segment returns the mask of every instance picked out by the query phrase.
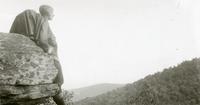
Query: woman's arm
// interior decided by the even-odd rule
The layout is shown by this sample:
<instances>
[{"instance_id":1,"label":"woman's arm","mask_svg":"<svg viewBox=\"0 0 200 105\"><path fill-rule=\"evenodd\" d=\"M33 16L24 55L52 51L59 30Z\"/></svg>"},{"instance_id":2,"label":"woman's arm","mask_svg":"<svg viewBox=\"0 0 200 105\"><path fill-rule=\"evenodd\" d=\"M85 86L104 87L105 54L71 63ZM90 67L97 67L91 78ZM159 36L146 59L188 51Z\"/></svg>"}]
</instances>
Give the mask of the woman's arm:
<instances>
[{"instance_id":1,"label":"woman's arm","mask_svg":"<svg viewBox=\"0 0 200 105\"><path fill-rule=\"evenodd\" d=\"M53 45L52 47L49 43L49 36L50 38L48 31L49 25L47 20L45 23L44 21L44 24L42 26L39 37L39 45L44 51L48 53L52 53Z\"/></svg>"}]
</instances>

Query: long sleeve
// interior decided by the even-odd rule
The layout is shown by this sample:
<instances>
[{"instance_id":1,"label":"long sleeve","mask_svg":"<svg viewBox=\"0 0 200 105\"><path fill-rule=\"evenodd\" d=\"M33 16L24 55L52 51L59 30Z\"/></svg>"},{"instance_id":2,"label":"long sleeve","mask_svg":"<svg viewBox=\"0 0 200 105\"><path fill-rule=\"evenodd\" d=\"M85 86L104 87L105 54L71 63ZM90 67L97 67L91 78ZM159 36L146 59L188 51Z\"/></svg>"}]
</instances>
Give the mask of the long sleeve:
<instances>
[{"instance_id":1,"label":"long sleeve","mask_svg":"<svg viewBox=\"0 0 200 105\"><path fill-rule=\"evenodd\" d=\"M49 47L51 47L48 42L49 38L48 28L49 26L48 21L46 21L42 24L39 37L39 44L43 49L45 52L48 52Z\"/></svg>"},{"instance_id":2,"label":"long sleeve","mask_svg":"<svg viewBox=\"0 0 200 105\"><path fill-rule=\"evenodd\" d=\"M54 48L53 55L56 55L54 56L58 57L57 54L57 45L56 38L53 33L49 25L48 31L49 37L48 41L49 45L53 47Z\"/></svg>"},{"instance_id":3,"label":"long sleeve","mask_svg":"<svg viewBox=\"0 0 200 105\"><path fill-rule=\"evenodd\" d=\"M49 40L49 44L52 46L57 48L57 45L56 38L53 33L50 27L48 28Z\"/></svg>"}]
</instances>

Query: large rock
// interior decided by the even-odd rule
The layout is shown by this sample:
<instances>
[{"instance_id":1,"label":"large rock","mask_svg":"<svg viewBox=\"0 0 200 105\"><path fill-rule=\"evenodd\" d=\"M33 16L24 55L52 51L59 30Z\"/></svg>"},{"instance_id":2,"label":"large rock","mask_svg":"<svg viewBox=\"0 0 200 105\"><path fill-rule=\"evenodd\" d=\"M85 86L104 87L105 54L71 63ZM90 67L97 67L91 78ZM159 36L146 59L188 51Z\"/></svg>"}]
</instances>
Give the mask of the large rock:
<instances>
[{"instance_id":1,"label":"large rock","mask_svg":"<svg viewBox=\"0 0 200 105\"><path fill-rule=\"evenodd\" d=\"M58 92L59 88L57 84L45 84L43 85L36 85L28 86L24 86L20 85L22 86L1 85L0 88L0 96L3 100L5 98L7 100L9 99L11 101L18 101L26 99L29 100L41 98L46 97L53 96Z\"/></svg>"},{"instance_id":2,"label":"large rock","mask_svg":"<svg viewBox=\"0 0 200 105\"><path fill-rule=\"evenodd\" d=\"M44 97L49 97L53 96L58 93L59 89L58 85L56 84L44 84L46 85L41 85L25 86L7 86L9 85L0 86L0 105L2 105L10 103L24 103L31 102L29 103L39 102L41 103L43 98L44 99L46 98ZM20 104L18 105L22 105L24 104ZM32 104L27 104L30 105ZM34 103L33 105L35 105ZM39 100L41 101L38 101Z\"/></svg>"},{"instance_id":3,"label":"large rock","mask_svg":"<svg viewBox=\"0 0 200 105\"><path fill-rule=\"evenodd\" d=\"M43 50L39 47L32 41L28 38L22 35L17 34L5 33L0 33L0 105L55 105L51 97L57 94L59 90L59 86L57 84L53 84L53 80L56 78L58 71L54 65L54 61L53 56L47 54L43 52Z\"/></svg>"},{"instance_id":4,"label":"large rock","mask_svg":"<svg viewBox=\"0 0 200 105\"><path fill-rule=\"evenodd\" d=\"M52 97L45 97L47 98L43 98L32 100L27 100L15 102L11 102L6 104L7 103L1 104L3 103L0 103L0 105L58 105L53 101ZM0 101L1 102L1 99Z\"/></svg>"},{"instance_id":5,"label":"large rock","mask_svg":"<svg viewBox=\"0 0 200 105\"><path fill-rule=\"evenodd\" d=\"M54 60L53 62L52 56L47 55L49 54L44 53L42 49L35 45L35 43L30 40L26 37L22 35L14 34L12 34L0 33L0 84L11 85L34 85L39 84L52 83L56 76L58 71L57 70L54 65Z\"/></svg>"}]
</instances>

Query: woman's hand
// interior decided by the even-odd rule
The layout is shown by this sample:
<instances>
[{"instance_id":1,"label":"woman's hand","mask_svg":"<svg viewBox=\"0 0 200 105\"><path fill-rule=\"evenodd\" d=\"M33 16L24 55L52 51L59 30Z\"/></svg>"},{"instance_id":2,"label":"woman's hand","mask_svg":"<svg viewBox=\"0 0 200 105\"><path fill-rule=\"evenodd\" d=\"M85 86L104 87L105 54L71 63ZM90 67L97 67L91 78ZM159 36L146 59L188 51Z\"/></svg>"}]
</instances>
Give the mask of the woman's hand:
<instances>
[{"instance_id":1,"label":"woman's hand","mask_svg":"<svg viewBox=\"0 0 200 105\"><path fill-rule=\"evenodd\" d=\"M47 53L50 54L52 54L54 50L55 49L51 46L49 46Z\"/></svg>"}]
</instances>

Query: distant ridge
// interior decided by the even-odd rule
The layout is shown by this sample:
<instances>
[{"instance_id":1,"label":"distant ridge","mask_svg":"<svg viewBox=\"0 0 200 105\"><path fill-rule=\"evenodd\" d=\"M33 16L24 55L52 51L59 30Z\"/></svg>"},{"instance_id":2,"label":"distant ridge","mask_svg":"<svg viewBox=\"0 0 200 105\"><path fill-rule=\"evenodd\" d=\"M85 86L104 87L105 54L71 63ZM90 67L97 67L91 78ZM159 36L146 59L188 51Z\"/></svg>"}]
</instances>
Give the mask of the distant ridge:
<instances>
[{"instance_id":1,"label":"distant ridge","mask_svg":"<svg viewBox=\"0 0 200 105\"><path fill-rule=\"evenodd\" d=\"M116 84L106 83L102 83L104 84L100 84L84 87L82 88L72 89L68 91L72 91L74 94L73 101L78 101L85 98L89 97L93 97L107 92L120 87L125 86L122 84Z\"/></svg>"},{"instance_id":2,"label":"distant ridge","mask_svg":"<svg viewBox=\"0 0 200 105\"><path fill-rule=\"evenodd\" d=\"M185 61L182 63L176 66L168 68L169 69L164 69L163 72L159 72L153 75L150 75L146 77L145 78L131 84L128 84L125 86L98 96L90 98L86 98L78 102L75 102L74 105L200 105L200 59L194 58L196 59L194 59L190 61Z\"/></svg>"}]
</instances>

